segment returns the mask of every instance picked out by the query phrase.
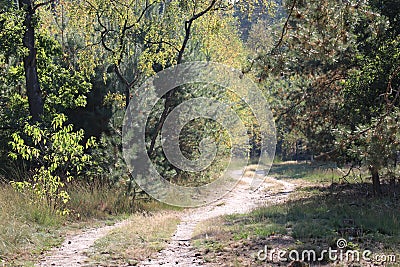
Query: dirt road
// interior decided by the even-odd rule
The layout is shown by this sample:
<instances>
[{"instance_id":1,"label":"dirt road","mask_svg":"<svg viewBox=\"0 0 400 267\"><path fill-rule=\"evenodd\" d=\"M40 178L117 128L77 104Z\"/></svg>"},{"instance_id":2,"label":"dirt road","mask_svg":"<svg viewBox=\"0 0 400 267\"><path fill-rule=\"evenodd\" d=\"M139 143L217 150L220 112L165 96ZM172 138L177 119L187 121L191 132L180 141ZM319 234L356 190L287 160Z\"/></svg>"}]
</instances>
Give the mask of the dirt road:
<instances>
[{"instance_id":1,"label":"dirt road","mask_svg":"<svg viewBox=\"0 0 400 267\"><path fill-rule=\"evenodd\" d=\"M207 206L187 210L183 213L181 222L177 227L176 233L172 236L171 241L164 250L160 251L153 259L149 259L139 264L141 266L201 266L203 263L201 258L192 247L190 241L196 225L202 221L222 215L247 212L259 206L271 203L277 203L282 201L293 191L295 186L290 183L270 178L256 189L250 187L253 178L243 177L238 185L228 194L220 200ZM52 250L37 266L88 266L86 262L88 259L84 252L93 245L96 240L105 236L111 230L124 225L128 221L123 221L111 226L106 226L99 228L89 230L77 235L67 237L61 246ZM278 194L270 194L268 188L276 185L280 184L282 188ZM235 176L241 175L241 171L237 171L231 174Z\"/></svg>"},{"instance_id":2,"label":"dirt road","mask_svg":"<svg viewBox=\"0 0 400 267\"><path fill-rule=\"evenodd\" d=\"M182 217L182 221L179 225L168 246L157 255L154 259L150 259L141 263L140 266L203 266L204 264L201 255L196 254L196 252L193 248L190 241L194 230L197 224L208 219L223 215L238 213L244 213L267 203L277 203L283 201L294 189L294 185L290 183L270 178L268 180L274 183L264 183L256 190L249 187L253 178L244 177L235 189L221 200L207 206L190 210ZM280 184L284 187L278 194L270 195L268 192L268 187L272 187L276 183Z\"/></svg>"}]
</instances>

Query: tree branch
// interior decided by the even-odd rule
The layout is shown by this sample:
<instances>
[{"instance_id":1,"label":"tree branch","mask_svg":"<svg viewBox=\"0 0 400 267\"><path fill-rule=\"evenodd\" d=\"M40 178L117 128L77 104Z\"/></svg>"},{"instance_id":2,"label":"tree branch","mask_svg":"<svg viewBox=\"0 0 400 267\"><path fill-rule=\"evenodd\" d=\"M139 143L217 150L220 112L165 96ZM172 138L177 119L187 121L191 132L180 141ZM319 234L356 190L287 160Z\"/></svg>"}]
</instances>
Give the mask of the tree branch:
<instances>
[{"instance_id":1,"label":"tree branch","mask_svg":"<svg viewBox=\"0 0 400 267\"><path fill-rule=\"evenodd\" d=\"M150 44L151 45L164 44L168 45L174 49L175 51L179 53L180 51L181 50L172 43L171 42L162 40L158 42L148 41L146 39L146 43Z\"/></svg>"},{"instance_id":2,"label":"tree branch","mask_svg":"<svg viewBox=\"0 0 400 267\"><path fill-rule=\"evenodd\" d=\"M212 0L210 4L207 8L202 11L198 13L193 15L190 19L185 21L185 35L182 44L181 48L179 50L177 58L177 64L181 64L183 59L183 55L186 49L188 41L189 41L191 32L191 28L193 24L193 22L204 15L208 12L212 10L218 0ZM171 100L173 97L176 90L177 89L173 89L166 94L165 97L164 109L162 114L158 122L156 130L151 140L150 146L147 152L150 156L153 154L156 140L170 111L171 105Z\"/></svg>"},{"instance_id":3,"label":"tree branch","mask_svg":"<svg viewBox=\"0 0 400 267\"><path fill-rule=\"evenodd\" d=\"M217 1L218 0L212 0L209 6L204 10L198 13L193 16L192 17L189 21L193 22L195 20L206 14L208 12L213 8Z\"/></svg>"},{"instance_id":4,"label":"tree branch","mask_svg":"<svg viewBox=\"0 0 400 267\"><path fill-rule=\"evenodd\" d=\"M297 3L297 0L293 0L293 3L291 7L287 18L283 27L279 41L277 43L271 51L270 54L273 54L277 48L278 49L280 47L283 41L283 39L286 34L288 27L289 21L291 17L295 7Z\"/></svg>"},{"instance_id":5,"label":"tree branch","mask_svg":"<svg viewBox=\"0 0 400 267\"><path fill-rule=\"evenodd\" d=\"M293 0L293 3L291 7L287 18L286 19L284 26L283 26L280 38L273 48L266 54L268 55L273 55L276 50L282 45L283 39L286 33L289 28L288 24L293 12L297 2L297 0ZM242 70L243 75L244 74L249 73L252 69L256 61L260 60L262 57L263 56L259 55L253 59L250 65L247 69Z\"/></svg>"},{"instance_id":6,"label":"tree branch","mask_svg":"<svg viewBox=\"0 0 400 267\"><path fill-rule=\"evenodd\" d=\"M42 6L47 5L51 3L57 1L55 0L51 0L44 2L34 5L33 10L35 11Z\"/></svg>"}]
</instances>

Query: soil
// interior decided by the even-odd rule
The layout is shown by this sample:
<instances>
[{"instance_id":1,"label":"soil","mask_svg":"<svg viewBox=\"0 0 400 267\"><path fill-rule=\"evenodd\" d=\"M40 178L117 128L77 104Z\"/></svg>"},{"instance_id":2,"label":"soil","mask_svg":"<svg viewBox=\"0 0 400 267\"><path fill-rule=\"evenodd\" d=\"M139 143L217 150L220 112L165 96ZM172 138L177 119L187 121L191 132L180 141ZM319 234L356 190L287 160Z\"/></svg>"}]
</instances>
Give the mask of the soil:
<instances>
[{"instance_id":1,"label":"soil","mask_svg":"<svg viewBox=\"0 0 400 267\"><path fill-rule=\"evenodd\" d=\"M210 205L190 210L182 217L182 221L179 225L168 246L152 259L141 262L139 266L203 266L207 264L204 260L202 254L195 250L191 244L191 238L194 230L197 224L203 221L223 215L238 213L246 213L257 207L268 204L283 202L294 189L296 187L292 184L284 181L280 181L273 178L268 179L271 183L264 183L254 191L250 186L253 178L243 177L241 181L235 189L222 199ZM283 186L279 193L271 195L268 191L268 187L271 187L279 183ZM220 266L219 262L217 265Z\"/></svg>"},{"instance_id":2,"label":"soil","mask_svg":"<svg viewBox=\"0 0 400 267\"><path fill-rule=\"evenodd\" d=\"M68 266L74 267L81 266L85 266L85 263L88 259L84 252L93 245L96 240L105 236L106 236L109 231L115 228L120 227L127 223L129 221L123 221L115 224L102 227L98 228L89 229L80 234L68 236L66 238L60 247L52 249L45 258L42 259L39 264L34 266L55 266L59 267L64 266Z\"/></svg>"},{"instance_id":3,"label":"soil","mask_svg":"<svg viewBox=\"0 0 400 267\"><path fill-rule=\"evenodd\" d=\"M295 188L294 184L272 178L268 178L268 182L262 183L260 187L256 189L250 187L253 178L247 177L243 177L240 182L231 192L221 199L209 205L197 208L190 209L183 212L180 223L166 248L155 255L152 259L148 259L140 263L139 266L202 266L206 265L201 254L192 247L191 243L191 239L194 230L197 224L203 221L223 215L238 213L246 213L259 206L282 202ZM105 236L111 230L122 226L128 222L124 221L111 226L106 226L99 228L87 230L80 234L68 236L60 247L54 249L35 266L87 266L88 259L84 252L93 245L96 240ZM271 194L268 189L277 185L279 183L281 188L278 193ZM242 171L237 171L231 174L235 176L241 175Z\"/></svg>"}]
</instances>

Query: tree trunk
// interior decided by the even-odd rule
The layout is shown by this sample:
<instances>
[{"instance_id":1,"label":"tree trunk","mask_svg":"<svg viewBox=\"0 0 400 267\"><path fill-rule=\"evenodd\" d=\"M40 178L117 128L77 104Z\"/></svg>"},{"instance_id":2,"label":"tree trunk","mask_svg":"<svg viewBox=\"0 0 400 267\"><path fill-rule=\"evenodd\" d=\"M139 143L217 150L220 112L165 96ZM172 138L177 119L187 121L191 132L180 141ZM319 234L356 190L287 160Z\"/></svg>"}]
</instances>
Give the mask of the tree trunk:
<instances>
[{"instance_id":1,"label":"tree trunk","mask_svg":"<svg viewBox=\"0 0 400 267\"><path fill-rule=\"evenodd\" d=\"M376 166L370 165L369 169L372 177L373 187L373 189L374 195L378 196L382 194L380 180L378 169Z\"/></svg>"},{"instance_id":2,"label":"tree trunk","mask_svg":"<svg viewBox=\"0 0 400 267\"><path fill-rule=\"evenodd\" d=\"M35 44L35 32L33 23L33 19L35 12L33 5L32 0L19 0L20 9L21 8L25 9L25 17L24 24L26 28L23 38L23 44L28 50L28 54L23 58L24 64L25 75L26 83L26 87L29 106L29 112L32 117L33 121L39 121L40 117L43 113L44 109L42 94L40 87L37 70L37 62Z\"/></svg>"},{"instance_id":3,"label":"tree trunk","mask_svg":"<svg viewBox=\"0 0 400 267\"><path fill-rule=\"evenodd\" d=\"M183 56L186 50L188 42L191 36L192 27L195 20L196 20L203 16L207 13L211 11L216 4L217 0L212 0L210 4L207 8L202 11L198 13L193 15L190 19L185 22L185 36L177 56L177 66L183 62ZM164 109L162 114L158 122L156 130L152 138L150 146L148 150L148 155L152 155L154 151L156 139L157 138L172 107L171 104L175 96L175 92L179 91L179 87L177 87L165 94L165 100ZM177 170L178 172L178 168L174 168Z\"/></svg>"}]
</instances>

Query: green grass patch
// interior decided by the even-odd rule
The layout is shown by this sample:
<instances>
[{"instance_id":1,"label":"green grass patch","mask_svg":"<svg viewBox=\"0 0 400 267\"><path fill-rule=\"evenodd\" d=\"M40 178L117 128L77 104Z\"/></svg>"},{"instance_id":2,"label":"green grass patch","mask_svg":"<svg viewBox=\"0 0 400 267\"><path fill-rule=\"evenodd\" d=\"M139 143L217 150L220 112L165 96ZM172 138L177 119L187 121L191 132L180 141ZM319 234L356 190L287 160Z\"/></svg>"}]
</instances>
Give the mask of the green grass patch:
<instances>
[{"instance_id":1,"label":"green grass patch","mask_svg":"<svg viewBox=\"0 0 400 267\"><path fill-rule=\"evenodd\" d=\"M295 162L281 162L273 165L270 170L269 175L273 176L279 179L302 179L310 182L321 183L338 182L342 181L344 174L341 170L336 167L336 164L328 162L326 163L309 163L303 162L299 163Z\"/></svg>"},{"instance_id":2,"label":"green grass patch","mask_svg":"<svg viewBox=\"0 0 400 267\"><path fill-rule=\"evenodd\" d=\"M400 243L400 210L398 204L398 200L390 198L372 198L359 195L357 191L352 191L336 193L321 189L323 191L306 198L302 198L290 201L284 204L258 209L245 216L249 219L243 222L255 223L253 222L269 224L273 223L281 226L285 226L291 229L291 234L294 238L305 242L311 239L316 239L323 240L328 243L340 237L356 240L361 243L366 239L372 238L377 242L384 242L388 247L397 248Z\"/></svg>"},{"instance_id":3,"label":"green grass patch","mask_svg":"<svg viewBox=\"0 0 400 267\"><path fill-rule=\"evenodd\" d=\"M219 244L218 249L237 243L244 249L254 247L260 249L267 244L273 247L282 247L281 243L274 243L276 238L285 236L292 240L290 244L284 244L288 250L296 249L300 251L310 249L318 251L331 247L336 249L336 241L340 238L345 238L348 242L349 248L368 249L376 253L393 253L400 256L400 211L397 199L389 198L372 198L361 194L356 190L345 190L337 188L337 192L323 187L302 190L297 198L293 198L285 203L259 208L247 214L238 214L221 217L201 224L196 231L195 244L200 250L209 250L216 252L214 244Z\"/></svg>"}]
</instances>

